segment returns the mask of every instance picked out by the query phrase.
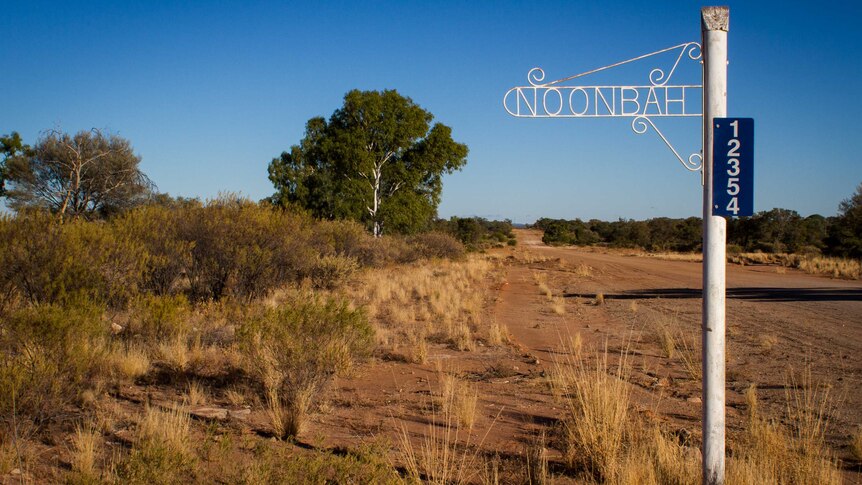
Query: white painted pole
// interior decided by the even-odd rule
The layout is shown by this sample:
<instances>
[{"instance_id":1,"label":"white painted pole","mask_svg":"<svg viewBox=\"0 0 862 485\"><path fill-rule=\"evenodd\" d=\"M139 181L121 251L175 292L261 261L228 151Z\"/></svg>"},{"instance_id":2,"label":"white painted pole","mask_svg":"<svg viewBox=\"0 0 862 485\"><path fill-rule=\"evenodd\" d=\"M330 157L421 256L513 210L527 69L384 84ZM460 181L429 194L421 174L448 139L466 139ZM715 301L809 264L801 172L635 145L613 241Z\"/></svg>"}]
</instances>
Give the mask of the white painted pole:
<instances>
[{"instance_id":1,"label":"white painted pole","mask_svg":"<svg viewBox=\"0 0 862 485\"><path fill-rule=\"evenodd\" d=\"M710 485L724 484L725 472L725 280L726 221L721 217L712 215L713 117L726 117L727 105L727 39L729 23L729 7L703 7L701 11L702 23L704 120L703 257L703 318L702 322L703 388L702 406L703 410L703 483Z\"/></svg>"}]
</instances>

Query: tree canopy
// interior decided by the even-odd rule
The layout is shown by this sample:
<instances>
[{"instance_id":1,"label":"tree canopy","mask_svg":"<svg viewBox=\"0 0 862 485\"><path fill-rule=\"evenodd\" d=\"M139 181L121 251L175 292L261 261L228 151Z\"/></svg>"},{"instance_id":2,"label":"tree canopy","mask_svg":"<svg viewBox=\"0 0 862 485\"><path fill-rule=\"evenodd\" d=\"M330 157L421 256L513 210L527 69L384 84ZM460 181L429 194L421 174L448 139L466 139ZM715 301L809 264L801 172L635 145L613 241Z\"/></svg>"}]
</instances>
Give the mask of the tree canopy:
<instances>
[{"instance_id":1,"label":"tree canopy","mask_svg":"<svg viewBox=\"0 0 862 485\"><path fill-rule=\"evenodd\" d=\"M322 219L350 219L361 221L377 236L385 230L400 233L412 233L425 227L434 219L442 190L442 175L462 168L466 162L468 147L451 139L451 128L440 123L431 124L433 115L394 90L376 91L352 90L345 95L343 106L335 111L328 120L318 116L307 121L304 138L269 164L269 177L277 191L271 201L281 205L296 204Z\"/></svg>"},{"instance_id":2,"label":"tree canopy","mask_svg":"<svg viewBox=\"0 0 862 485\"><path fill-rule=\"evenodd\" d=\"M857 187L855 193L849 198L842 201L839 206L839 213L836 224L830 227L829 241L835 246L837 253L846 256L857 258L862 258L862 182Z\"/></svg>"},{"instance_id":3,"label":"tree canopy","mask_svg":"<svg viewBox=\"0 0 862 485\"><path fill-rule=\"evenodd\" d=\"M22 157L27 156L31 153L31 148L23 143L22 139L18 132L13 132L9 135L0 136L0 196L5 195L5 186L7 167L9 163L15 163L15 159Z\"/></svg>"},{"instance_id":4,"label":"tree canopy","mask_svg":"<svg viewBox=\"0 0 862 485\"><path fill-rule=\"evenodd\" d=\"M19 148L15 155L6 158L5 174L7 185L6 195L10 207L16 210L31 207L46 208L61 216L90 217L111 213L137 204L152 192L153 184L138 167L141 159L134 153L129 141L116 135L103 133L97 130L90 130L71 135L57 131L51 131L41 137L32 148Z\"/></svg>"}]
</instances>

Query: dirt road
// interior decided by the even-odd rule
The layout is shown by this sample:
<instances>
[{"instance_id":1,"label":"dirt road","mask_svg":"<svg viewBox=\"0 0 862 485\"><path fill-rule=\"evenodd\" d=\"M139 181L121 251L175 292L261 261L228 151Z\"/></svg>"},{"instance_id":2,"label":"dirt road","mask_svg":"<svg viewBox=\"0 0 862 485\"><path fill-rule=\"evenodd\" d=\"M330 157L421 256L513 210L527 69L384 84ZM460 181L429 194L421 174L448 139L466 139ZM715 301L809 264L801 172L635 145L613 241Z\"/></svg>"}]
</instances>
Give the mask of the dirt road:
<instances>
[{"instance_id":1,"label":"dirt road","mask_svg":"<svg viewBox=\"0 0 862 485\"><path fill-rule=\"evenodd\" d=\"M811 385L830 396L834 409L829 438L841 458L849 459L846 449L847 435L862 423L862 282L833 279L773 266L747 266L729 265L727 269L728 381L728 422L731 433L744 425L743 391L751 384L756 384L761 403L777 417L784 409L789 387L803 380L806 368L811 370ZM649 343L658 339L655 327L669 321L689 337L689 349L699 364L702 267L699 262L673 261L589 249L548 247L541 243L541 232L519 231L519 243L531 253L552 261L534 264L532 270L549 272L550 286L567 300L577 302L569 328L582 331L586 325L593 328L594 341L630 339L633 352L644 359L645 374L633 379L668 378L675 382L659 410L684 422L699 423L700 382L693 378L686 381L685 362L675 362ZM550 347L555 336L548 336L543 344L523 330L518 337L534 345ZM605 304L602 312L588 306L598 294L602 294Z\"/></svg>"},{"instance_id":2,"label":"dirt road","mask_svg":"<svg viewBox=\"0 0 862 485\"><path fill-rule=\"evenodd\" d=\"M315 429L329 446L352 446L373 436L387 436L392 443L406 435L419 444L433 419L431 397L438 390L441 368L475 384L479 397L474 443L486 452L516 458L536 435L552 434L561 412L545 377L567 353L567 345L578 340L585 351L608 349L609 355L627 355L636 411L689 438L692 445L699 445L701 406L700 356L701 270L700 262L670 261L599 249L546 247L539 232L517 230L518 247L497 250L491 255L502 262L502 280L494 283L484 324L496 322L512 336L509 346L481 345L472 352L461 352L443 345L430 346L427 364L379 360L358 376L340 383L333 401L334 409L315 424ZM827 438L852 484L860 478L860 464L852 459L848 445L850 433L862 423L862 283L807 275L795 270L767 266L745 267L730 265L727 272L728 299L727 420L730 441L746 427L748 407L742 394L753 384L757 386L760 412L784 421L788 398L801 386L829 399L831 416ZM552 438L549 444L552 469L561 452Z\"/></svg>"}]
</instances>

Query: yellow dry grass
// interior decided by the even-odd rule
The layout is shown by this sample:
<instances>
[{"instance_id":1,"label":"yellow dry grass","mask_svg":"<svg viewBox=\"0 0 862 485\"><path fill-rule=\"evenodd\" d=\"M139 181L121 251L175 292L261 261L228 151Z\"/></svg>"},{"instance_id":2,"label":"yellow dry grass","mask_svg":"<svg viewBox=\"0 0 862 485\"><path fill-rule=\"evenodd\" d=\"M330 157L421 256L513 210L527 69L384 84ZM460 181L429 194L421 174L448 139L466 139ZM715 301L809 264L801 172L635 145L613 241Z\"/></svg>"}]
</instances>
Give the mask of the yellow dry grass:
<instances>
[{"instance_id":1,"label":"yellow dry grass","mask_svg":"<svg viewBox=\"0 0 862 485\"><path fill-rule=\"evenodd\" d=\"M551 483L551 480L548 465L548 455L545 443L545 433L541 432L525 446L524 452L526 469L526 478L525 483L528 485L545 485Z\"/></svg>"},{"instance_id":2,"label":"yellow dry grass","mask_svg":"<svg viewBox=\"0 0 862 485\"><path fill-rule=\"evenodd\" d=\"M187 369L190 359L189 347L185 335L179 335L174 338L159 344L158 349L158 354L160 358L169 368L178 373L182 373Z\"/></svg>"},{"instance_id":3,"label":"yellow dry grass","mask_svg":"<svg viewBox=\"0 0 862 485\"><path fill-rule=\"evenodd\" d=\"M852 279L859 279L862 274L862 264L859 260L824 256L799 254L774 253L761 253L743 253L735 255L728 255L728 262L742 265L759 264L769 264L776 265L780 268L795 268L810 274L823 275L835 278Z\"/></svg>"},{"instance_id":4,"label":"yellow dry grass","mask_svg":"<svg viewBox=\"0 0 862 485\"><path fill-rule=\"evenodd\" d=\"M558 315L564 315L566 312L565 299L562 297L553 297L551 300L551 307L554 313Z\"/></svg>"},{"instance_id":5,"label":"yellow dry grass","mask_svg":"<svg viewBox=\"0 0 862 485\"><path fill-rule=\"evenodd\" d=\"M448 340L452 345L461 350L471 350L475 348L475 332L480 327L485 298L486 279L494 268L494 262L478 256L474 256L464 261L436 260L432 262L423 262L412 265L369 271L364 274L361 288L355 289L351 296L354 302L365 307L378 332L377 344L387 346L408 345L421 354L420 341L429 338Z\"/></svg>"},{"instance_id":6,"label":"yellow dry grass","mask_svg":"<svg viewBox=\"0 0 862 485\"><path fill-rule=\"evenodd\" d=\"M583 263L580 263L574 268L574 272L577 276L582 277L589 277L593 275L593 268Z\"/></svg>"},{"instance_id":7,"label":"yellow dry grass","mask_svg":"<svg viewBox=\"0 0 862 485\"><path fill-rule=\"evenodd\" d=\"M561 396L564 409L563 422L563 440L566 461L570 466L583 468L598 480L613 480L616 476L626 439L631 387L626 381L629 368L625 356L621 356L615 370L609 369L607 348L603 353L597 352L590 365L575 357L576 353L572 350L567 354L568 358L556 363L550 382L555 389L555 394Z\"/></svg>"},{"instance_id":8,"label":"yellow dry grass","mask_svg":"<svg viewBox=\"0 0 862 485\"><path fill-rule=\"evenodd\" d=\"M672 313L657 313L647 319L647 327L658 344L664 357L671 359L678 359L689 377L693 380L698 381L702 378L701 357L700 347L697 341L697 335L679 323L677 316Z\"/></svg>"},{"instance_id":9,"label":"yellow dry grass","mask_svg":"<svg viewBox=\"0 0 862 485\"><path fill-rule=\"evenodd\" d=\"M208 403L208 396L206 390L202 384L196 380L193 380L188 383L186 393L184 400L188 406L197 406Z\"/></svg>"},{"instance_id":10,"label":"yellow dry grass","mask_svg":"<svg viewBox=\"0 0 862 485\"><path fill-rule=\"evenodd\" d=\"M149 370L150 364L150 360L145 349L135 345L131 345L127 347L114 349L106 358L108 364L112 370L112 374L127 380L134 380L141 376L145 375Z\"/></svg>"},{"instance_id":11,"label":"yellow dry grass","mask_svg":"<svg viewBox=\"0 0 862 485\"><path fill-rule=\"evenodd\" d=\"M178 406L164 411L148 405L138 425L137 432L139 438L157 440L176 452L187 453L190 449L189 435L191 427L191 419L185 408Z\"/></svg>"},{"instance_id":12,"label":"yellow dry grass","mask_svg":"<svg viewBox=\"0 0 862 485\"><path fill-rule=\"evenodd\" d=\"M493 319L490 324L488 330L488 344L492 346L502 346L503 344L507 344L511 342L511 337L507 327L505 324L501 324L495 319Z\"/></svg>"},{"instance_id":13,"label":"yellow dry grass","mask_svg":"<svg viewBox=\"0 0 862 485\"><path fill-rule=\"evenodd\" d=\"M455 389L460 386L450 379L450 391L445 390L447 375L441 371L441 405L435 407L430 421L418 445L414 444L406 427L402 423L397 444L397 455L400 462L404 464L408 481L412 483L423 483L443 485L475 483L479 479L487 484L488 478L499 477L494 468L487 463L479 452L488 433L493 428L493 421L478 443L475 440L473 423L464 424L457 414L464 412L462 406L454 402L464 397ZM470 400L476 401L475 390L468 387L466 393Z\"/></svg>"},{"instance_id":14,"label":"yellow dry grass","mask_svg":"<svg viewBox=\"0 0 862 485\"><path fill-rule=\"evenodd\" d=\"M453 375L449 373L441 373L440 378L441 409L444 416L451 416L453 421L456 425L468 428L472 428L475 423L477 402L478 402L478 392L475 387Z\"/></svg>"},{"instance_id":15,"label":"yellow dry grass","mask_svg":"<svg viewBox=\"0 0 862 485\"><path fill-rule=\"evenodd\" d=\"M72 437L71 460L72 471L76 474L76 478L82 482L97 482L99 477L99 472L97 466L97 462L99 443L101 436L98 430L93 426L82 426L80 425L76 427L75 432Z\"/></svg>"},{"instance_id":16,"label":"yellow dry grass","mask_svg":"<svg viewBox=\"0 0 862 485\"><path fill-rule=\"evenodd\" d=\"M852 435L851 440L850 446L851 452L855 459L862 461L862 427L857 427L857 428Z\"/></svg>"},{"instance_id":17,"label":"yellow dry grass","mask_svg":"<svg viewBox=\"0 0 862 485\"><path fill-rule=\"evenodd\" d=\"M750 484L773 483L802 483L835 484L841 483L841 474L835 460L825 443L825 431L833 405L828 389L819 387L813 382L810 370L806 370L799 381L793 376L788 377L788 385L786 415L788 425L760 416L757 410L756 388L752 387L746 393L746 400L749 405L749 422L746 434L734 453L734 458L728 461L727 478L729 483Z\"/></svg>"},{"instance_id":18,"label":"yellow dry grass","mask_svg":"<svg viewBox=\"0 0 862 485\"><path fill-rule=\"evenodd\" d=\"M777 336L773 334L761 334L758 338L758 343L761 348L765 351L769 351L778 344L779 340Z\"/></svg>"}]
</instances>

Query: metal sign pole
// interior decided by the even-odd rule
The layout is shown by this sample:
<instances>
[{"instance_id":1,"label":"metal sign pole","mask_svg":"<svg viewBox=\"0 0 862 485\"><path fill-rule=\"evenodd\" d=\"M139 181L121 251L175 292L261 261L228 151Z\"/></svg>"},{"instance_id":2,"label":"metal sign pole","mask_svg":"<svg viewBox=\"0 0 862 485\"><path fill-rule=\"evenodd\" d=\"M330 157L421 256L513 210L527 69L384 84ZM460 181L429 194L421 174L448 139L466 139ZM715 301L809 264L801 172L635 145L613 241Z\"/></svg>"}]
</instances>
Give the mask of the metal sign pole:
<instances>
[{"instance_id":1,"label":"metal sign pole","mask_svg":"<svg viewBox=\"0 0 862 485\"><path fill-rule=\"evenodd\" d=\"M725 354L726 222L723 217L712 215L713 197L713 119L727 116L727 39L729 23L729 7L705 7L701 9L702 29L703 75L704 110L703 115L704 130L703 241L703 314L702 318L703 380L703 420L702 424L703 444L703 484L724 484L725 468Z\"/></svg>"},{"instance_id":2,"label":"metal sign pole","mask_svg":"<svg viewBox=\"0 0 862 485\"><path fill-rule=\"evenodd\" d=\"M726 169L728 202L721 207L714 206L713 187L713 146L715 118L725 118L727 109L727 40L729 20L729 7L703 7L701 11L702 43L688 42L546 83L544 70L537 67L528 72L529 85L512 87L503 97L503 106L510 115L521 118L631 118L633 132L642 135L652 128L687 171L703 171L703 306L702 328L703 367L703 484L723 484L725 472L725 313L726 221L722 216L713 216L713 209L728 211L737 216L751 215L751 171L753 139L753 120L741 118L721 123L734 127L731 149L721 147L729 165ZM676 54L676 61L668 68L653 68L647 77L648 83L621 85L572 85L566 83L598 72L672 52ZM653 118L703 116L703 155L694 152L686 158L678 152L654 122ZM670 83L675 71L685 57L693 61L703 58L703 85L694 85ZM686 103L686 94L699 89L703 91L703 112L692 112L692 103ZM745 161L745 177L740 176Z\"/></svg>"}]
</instances>

